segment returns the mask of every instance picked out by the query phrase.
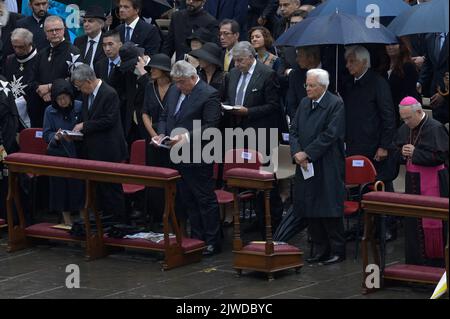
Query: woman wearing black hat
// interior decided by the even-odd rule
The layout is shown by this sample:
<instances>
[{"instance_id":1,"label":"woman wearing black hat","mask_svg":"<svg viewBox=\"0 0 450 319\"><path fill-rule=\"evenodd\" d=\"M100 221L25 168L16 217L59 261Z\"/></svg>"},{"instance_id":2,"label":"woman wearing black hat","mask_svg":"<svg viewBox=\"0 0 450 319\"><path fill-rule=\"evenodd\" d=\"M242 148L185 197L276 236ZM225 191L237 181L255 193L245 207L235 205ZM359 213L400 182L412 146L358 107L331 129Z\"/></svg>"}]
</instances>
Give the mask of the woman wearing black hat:
<instances>
[{"instance_id":1,"label":"woman wearing black hat","mask_svg":"<svg viewBox=\"0 0 450 319\"><path fill-rule=\"evenodd\" d=\"M52 104L46 108L44 117L43 136L48 145L47 153L48 155L77 158L77 149L76 142L67 140L61 135L61 130L72 130L81 118L82 104L80 101L74 101L74 92L71 84L67 81L63 79L57 79L52 83L51 94L51 98ZM51 211L61 212L65 225L72 225L71 212L78 212L84 207L84 187L82 181L74 179L54 177L50 177L49 207Z\"/></svg>"},{"instance_id":2,"label":"woman wearing black hat","mask_svg":"<svg viewBox=\"0 0 450 319\"><path fill-rule=\"evenodd\" d=\"M222 69L223 62L221 61L222 49L216 44L211 42L207 42L199 49L191 51L189 54L198 59L199 63L198 74L201 79L219 91L221 97L222 97L224 78L224 73Z\"/></svg>"},{"instance_id":3,"label":"woman wearing black hat","mask_svg":"<svg viewBox=\"0 0 450 319\"><path fill-rule=\"evenodd\" d=\"M150 143L152 138L158 135L156 130L160 116L165 107L166 93L173 84L170 77L171 65L170 58L164 54L154 54L149 62L144 68L150 72L151 81L146 84L145 90L145 94L142 112L142 119L148 135L147 142L146 164L150 166L167 167L169 163L169 157L168 150L163 148L155 147ZM164 191L160 189L150 188L149 198L153 217L155 222L161 222L164 209Z\"/></svg>"}]
</instances>

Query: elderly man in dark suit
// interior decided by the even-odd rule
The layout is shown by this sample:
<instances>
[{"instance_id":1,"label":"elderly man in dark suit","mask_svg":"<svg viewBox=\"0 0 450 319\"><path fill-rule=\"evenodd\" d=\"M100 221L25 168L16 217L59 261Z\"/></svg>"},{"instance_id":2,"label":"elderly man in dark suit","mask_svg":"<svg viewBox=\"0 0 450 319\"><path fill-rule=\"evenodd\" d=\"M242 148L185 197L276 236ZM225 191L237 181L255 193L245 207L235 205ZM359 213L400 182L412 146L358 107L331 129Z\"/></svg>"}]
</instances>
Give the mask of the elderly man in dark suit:
<instances>
[{"instance_id":1,"label":"elderly man in dark suit","mask_svg":"<svg viewBox=\"0 0 450 319\"><path fill-rule=\"evenodd\" d=\"M102 49L103 36L102 31L106 20L104 12L102 8L98 6L92 6L87 9L85 14L83 18L83 28L86 34L75 38L74 45L80 49L83 58L83 62L89 65L93 68L96 63L101 59L105 57L104 51Z\"/></svg>"},{"instance_id":2,"label":"elderly man in dark suit","mask_svg":"<svg viewBox=\"0 0 450 319\"><path fill-rule=\"evenodd\" d=\"M119 11L120 19L125 22L116 28L120 34L123 43L130 41L145 49L145 54L150 56L160 52L161 44L161 36L157 27L147 23L138 16L142 8L142 0L119 0Z\"/></svg>"},{"instance_id":3,"label":"elderly man in dark suit","mask_svg":"<svg viewBox=\"0 0 450 319\"><path fill-rule=\"evenodd\" d=\"M389 85L387 81L380 75L370 69L371 64L369 51L362 46L351 46L346 48L345 57L347 62L346 66L351 76L345 84L342 93L346 111L346 155L364 155L372 161L377 171L377 179L385 182L388 191L393 191L392 181L395 177L390 164L389 152L392 147L392 142L396 131L395 112Z\"/></svg>"},{"instance_id":4,"label":"elderly man in dark suit","mask_svg":"<svg viewBox=\"0 0 450 319\"><path fill-rule=\"evenodd\" d=\"M170 145L176 148L170 153L171 161L175 162L176 149L182 145L187 146L190 155L174 166L182 175L182 180L177 190L177 213L181 210L187 211L191 227L191 237L205 241L206 249L203 254L209 256L218 253L220 249L220 219L219 208L214 190L215 183L213 179L213 164L206 163L203 158L198 161L193 160L202 150L195 147L192 142L197 133L201 134L207 128L217 127L220 121L221 111L219 96L218 92L199 78L196 69L186 61L178 61L172 68L171 75L176 85L170 88L166 95L165 108L160 117L158 128L158 136L153 139L157 146L164 136L171 136ZM201 126L197 127L194 126L196 120L201 121ZM175 133L179 129L184 129L184 133ZM185 148L181 147L181 151L185 152Z\"/></svg>"},{"instance_id":5,"label":"elderly man in dark suit","mask_svg":"<svg viewBox=\"0 0 450 319\"><path fill-rule=\"evenodd\" d=\"M448 61L448 50L449 46L448 39L448 33L430 33L425 36L425 61L422 66L417 85L417 89L419 93L431 96L431 107L433 111L433 117L437 120L444 124L449 122L449 111L448 100L445 100L438 92L439 87L442 91L445 88L444 81L445 72L448 72L449 68ZM429 87L429 92L422 92L422 86Z\"/></svg>"},{"instance_id":6,"label":"elderly man in dark suit","mask_svg":"<svg viewBox=\"0 0 450 319\"><path fill-rule=\"evenodd\" d=\"M343 102L340 98L327 91L329 83L329 74L323 69L312 69L307 72L306 87L307 97L303 98L298 108L291 127L290 136L291 153L297 165L294 192L294 208L300 216L308 218L310 233L317 252L315 256L307 260L310 263L317 263L330 264L343 261L345 257L345 244L343 218L345 193L344 177L345 163L344 143L345 129L345 114Z\"/></svg>"},{"instance_id":7,"label":"elderly man in dark suit","mask_svg":"<svg viewBox=\"0 0 450 319\"><path fill-rule=\"evenodd\" d=\"M262 153L269 155L273 152L269 147L276 147L278 143L278 133L274 136L270 134L270 129L278 129L280 116L279 92L279 88L275 71L271 68L257 61L255 57L256 53L250 42L242 41L235 45L233 49L233 58L235 66L227 75L225 81L225 90L226 100L223 104L242 106L237 110L229 111L226 127L239 127L244 130L248 128L255 129L257 139L265 139L266 143L266 149L258 150ZM270 200L273 229L275 230L280 221L283 209L277 186L271 192ZM262 206L263 200L261 195L257 209L259 229L264 238L264 211ZM269 145L271 139L276 138L275 145ZM259 129L264 129L265 133L259 134ZM248 147L252 146L244 143Z\"/></svg>"},{"instance_id":8,"label":"elderly man in dark suit","mask_svg":"<svg viewBox=\"0 0 450 319\"><path fill-rule=\"evenodd\" d=\"M97 78L94 71L87 64L81 64L71 73L71 80L75 87L80 90L83 95L82 122L76 125L73 130L83 132L83 147L82 154L85 159L112 162L121 162L127 158L127 147L120 121L119 99L115 90L103 81ZM126 222L123 190L121 184L101 183L97 183L97 195L98 207L106 214L111 214L123 222Z\"/></svg>"}]
</instances>

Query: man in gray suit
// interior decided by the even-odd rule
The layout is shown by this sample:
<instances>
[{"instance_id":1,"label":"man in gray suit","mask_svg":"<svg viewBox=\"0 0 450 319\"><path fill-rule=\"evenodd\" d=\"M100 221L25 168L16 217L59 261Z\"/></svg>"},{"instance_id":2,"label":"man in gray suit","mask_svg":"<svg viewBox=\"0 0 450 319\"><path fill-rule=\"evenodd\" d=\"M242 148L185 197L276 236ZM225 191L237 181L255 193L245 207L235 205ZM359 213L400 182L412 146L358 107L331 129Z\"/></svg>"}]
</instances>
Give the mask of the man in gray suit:
<instances>
[{"instance_id":1,"label":"man in gray suit","mask_svg":"<svg viewBox=\"0 0 450 319\"><path fill-rule=\"evenodd\" d=\"M233 49L233 59L236 66L226 75L225 84L226 104L241 106L238 110L229 111L228 118L226 121L228 127L239 127L243 129L252 128L257 132L256 139L265 139L266 143L266 149L257 151L264 152L267 156L273 151L269 148L270 134L270 128L278 129L280 116L279 89L275 71L255 59L256 52L249 42L243 41L235 45ZM273 229L276 229L281 219L283 209L281 200L277 186L272 190L270 198L272 222ZM264 219L263 198L258 199L257 215L258 217L259 229L263 238L265 234L264 229ZM265 129L265 134L261 136L258 131L260 129ZM249 147L248 143L244 143L245 147Z\"/></svg>"}]
</instances>

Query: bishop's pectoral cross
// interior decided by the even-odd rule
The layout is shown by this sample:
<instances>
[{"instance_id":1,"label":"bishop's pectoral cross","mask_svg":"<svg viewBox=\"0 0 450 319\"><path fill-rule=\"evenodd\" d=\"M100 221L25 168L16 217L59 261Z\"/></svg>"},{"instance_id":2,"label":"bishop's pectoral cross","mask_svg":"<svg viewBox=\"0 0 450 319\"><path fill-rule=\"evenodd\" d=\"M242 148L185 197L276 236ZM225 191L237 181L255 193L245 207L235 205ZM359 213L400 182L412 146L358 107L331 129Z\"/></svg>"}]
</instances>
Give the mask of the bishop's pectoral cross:
<instances>
[{"instance_id":1,"label":"bishop's pectoral cross","mask_svg":"<svg viewBox=\"0 0 450 319\"><path fill-rule=\"evenodd\" d=\"M21 62L19 69L22 73L24 69L24 67L23 62L22 64Z\"/></svg>"}]
</instances>

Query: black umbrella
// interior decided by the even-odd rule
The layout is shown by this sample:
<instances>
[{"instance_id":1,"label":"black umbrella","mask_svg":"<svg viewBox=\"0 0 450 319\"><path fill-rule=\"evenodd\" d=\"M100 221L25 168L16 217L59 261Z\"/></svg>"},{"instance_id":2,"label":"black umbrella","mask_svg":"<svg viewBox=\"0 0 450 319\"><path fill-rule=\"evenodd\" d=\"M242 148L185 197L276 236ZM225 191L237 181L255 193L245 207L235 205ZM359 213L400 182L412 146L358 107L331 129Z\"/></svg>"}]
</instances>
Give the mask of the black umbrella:
<instances>
[{"instance_id":1,"label":"black umbrella","mask_svg":"<svg viewBox=\"0 0 450 319\"><path fill-rule=\"evenodd\" d=\"M449 32L449 0L431 0L433 1L420 4L412 7L407 11L401 14L390 23L388 27L392 32L398 36L425 33L434 33Z\"/></svg>"},{"instance_id":2,"label":"black umbrella","mask_svg":"<svg viewBox=\"0 0 450 319\"><path fill-rule=\"evenodd\" d=\"M293 206L291 206L283 217L273 236L273 240L278 241L286 242L298 233L307 227L308 225L307 219L298 215L298 212L294 212Z\"/></svg>"}]
</instances>

